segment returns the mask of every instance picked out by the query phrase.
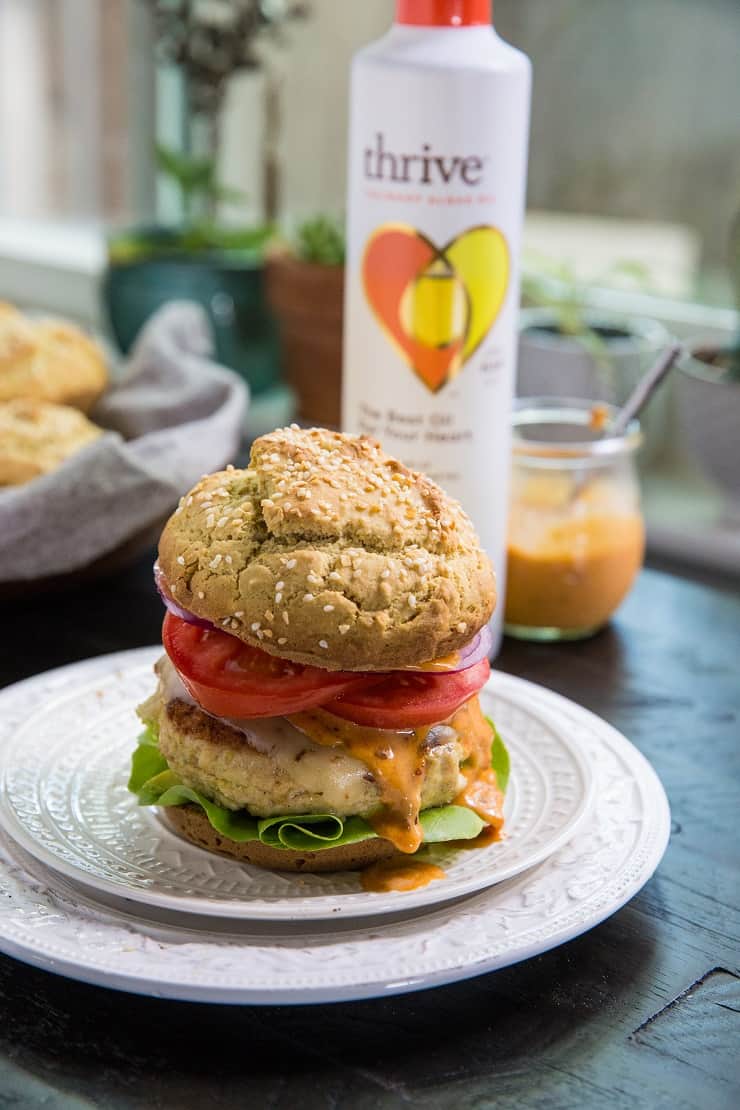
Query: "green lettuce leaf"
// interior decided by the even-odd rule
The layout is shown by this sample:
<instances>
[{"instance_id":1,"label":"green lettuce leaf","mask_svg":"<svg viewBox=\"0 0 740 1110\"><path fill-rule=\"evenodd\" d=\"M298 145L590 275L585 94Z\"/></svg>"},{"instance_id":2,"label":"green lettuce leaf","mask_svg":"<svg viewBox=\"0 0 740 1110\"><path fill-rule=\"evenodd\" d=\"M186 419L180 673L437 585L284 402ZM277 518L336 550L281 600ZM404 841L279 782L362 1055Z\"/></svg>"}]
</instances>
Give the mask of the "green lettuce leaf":
<instances>
[{"instance_id":1,"label":"green lettuce leaf","mask_svg":"<svg viewBox=\"0 0 740 1110\"><path fill-rule=\"evenodd\" d=\"M420 821L424 835L424 843L436 843L454 840L473 839L485 828L485 822L475 813L466 807L451 804L444 806L426 810L420 814Z\"/></svg>"},{"instance_id":2,"label":"green lettuce leaf","mask_svg":"<svg viewBox=\"0 0 740 1110\"><path fill-rule=\"evenodd\" d=\"M156 730L148 724L133 754L128 788L137 796L140 805L174 806L194 803L204 810L213 828L225 837L240 843L255 840L276 848L317 851L325 848L356 843L377 836L370 825L360 817L342 818L332 814L287 815L264 818L254 818L245 810L233 811L214 802L198 791L183 784L169 766L159 748ZM485 822L469 809L454 804L424 810L419 816L425 844L476 838L485 826ZM508 753L493 725L490 721L493 730L492 761L501 789L505 790L509 767Z\"/></svg>"},{"instance_id":3,"label":"green lettuce leaf","mask_svg":"<svg viewBox=\"0 0 740 1110\"><path fill-rule=\"evenodd\" d=\"M491 750L491 767L495 771L497 780L498 787L502 793L506 793L510 771L510 761L509 754L500 735L497 730L493 722L490 718L486 718L493 732L493 738Z\"/></svg>"}]
</instances>

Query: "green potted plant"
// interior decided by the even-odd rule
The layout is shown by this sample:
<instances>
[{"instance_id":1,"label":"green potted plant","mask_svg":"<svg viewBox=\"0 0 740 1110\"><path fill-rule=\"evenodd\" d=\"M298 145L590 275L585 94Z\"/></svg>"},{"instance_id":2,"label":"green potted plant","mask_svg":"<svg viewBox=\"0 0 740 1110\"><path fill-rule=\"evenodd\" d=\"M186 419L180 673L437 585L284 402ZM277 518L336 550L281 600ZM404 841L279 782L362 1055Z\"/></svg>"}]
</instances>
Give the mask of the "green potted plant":
<instances>
[{"instance_id":1,"label":"green potted plant","mask_svg":"<svg viewBox=\"0 0 740 1110\"><path fill-rule=\"evenodd\" d=\"M269 4L256 0L144 0L151 10L159 60L180 69L183 91L183 149L156 147L156 169L178 188L181 215L177 223L150 224L111 232L108 242L108 265L103 281L103 299L113 335L122 351L127 351L143 323L165 301L185 298L201 303L212 320L217 359L246 377L254 394L261 394L276 382L278 370L277 333L264 295L264 249L274 232L279 196L279 177L275 139L279 82L258 46L263 37L278 35L287 21L306 15L306 5L287 2ZM266 130L262 161L263 220L256 224L225 222L221 217L221 205L243 203L245 195L218 180L222 109L229 81L241 70L263 70Z\"/></svg>"},{"instance_id":2,"label":"green potted plant","mask_svg":"<svg viewBox=\"0 0 740 1110\"><path fill-rule=\"evenodd\" d=\"M267 283L268 299L278 321L286 378L296 393L299 417L307 421L336 426L340 423L344 270L345 245L343 229L338 221L324 215L319 215L300 223L292 242L270 251L267 264Z\"/></svg>"},{"instance_id":3,"label":"green potted plant","mask_svg":"<svg viewBox=\"0 0 740 1110\"><path fill-rule=\"evenodd\" d=\"M732 342L704 338L687 343L688 355L680 365L676 378L677 396L681 438L704 472L740 506L740 208L731 226L729 250L730 267L738 313L738 325Z\"/></svg>"},{"instance_id":4,"label":"green potted plant","mask_svg":"<svg viewBox=\"0 0 740 1110\"><path fill-rule=\"evenodd\" d=\"M589 294L593 284L606 285L627 279L634 285L644 284L646 274L640 265L626 262L615 265L597 282L581 282L568 265L538 257L523 273L517 384L517 393L521 396L549 395L604 400L618 405L624 402L641 374L669 340L668 331L657 321L640 317L630 317L594 310L589 307ZM651 454L658 451L664 438L666 418L665 398L659 396L646 415L646 447Z\"/></svg>"}]
</instances>

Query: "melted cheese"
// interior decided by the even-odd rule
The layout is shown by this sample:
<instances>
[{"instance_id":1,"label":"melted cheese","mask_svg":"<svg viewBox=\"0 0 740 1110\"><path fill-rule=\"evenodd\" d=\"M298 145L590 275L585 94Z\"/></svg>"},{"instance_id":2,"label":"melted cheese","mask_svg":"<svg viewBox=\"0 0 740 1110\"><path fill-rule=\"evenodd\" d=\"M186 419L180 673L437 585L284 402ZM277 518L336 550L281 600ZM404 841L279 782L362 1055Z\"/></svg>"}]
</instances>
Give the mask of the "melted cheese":
<instances>
[{"instance_id":1,"label":"melted cheese","mask_svg":"<svg viewBox=\"0 0 740 1110\"><path fill-rule=\"evenodd\" d=\"M290 722L316 743L328 746L342 745L352 756L364 763L379 786L382 809L368 820L377 834L388 839L403 853L416 852L422 841L419 813L425 761L424 744L432 726L422 726L413 730L395 731L372 728L347 722L321 709L317 709L290 716Z\"/></svg>"},{"instance_id":2,"label":"melted cheese","mask_svg":"<svg viewBox=\"0 0 740 1110\"><path fill-rule=\"evenodd\" d=\"M345 721L321 709L291 715L290 722L314 742L326 746L342 746L354 757L363 762L378 784L382 809L368 819L376 834L391 841L398 850L407 854L414 853L422 843L423 835L419 821L420 803L425 771L426 743L433 726L424 725L411 730L390 731L362 726ZM459 736L466 764L463 770L468 780L461 798L490 766L491 734L476 697L469 700L447 723ZM478 812L485 809L483 794L470 794L475 806L466 800L456 800L456 804L466 805ZM499 812L490 808L490 824L494 823ZM480 812L481 818L489 822L489 817Z\"/></svg>"}]
</instances>

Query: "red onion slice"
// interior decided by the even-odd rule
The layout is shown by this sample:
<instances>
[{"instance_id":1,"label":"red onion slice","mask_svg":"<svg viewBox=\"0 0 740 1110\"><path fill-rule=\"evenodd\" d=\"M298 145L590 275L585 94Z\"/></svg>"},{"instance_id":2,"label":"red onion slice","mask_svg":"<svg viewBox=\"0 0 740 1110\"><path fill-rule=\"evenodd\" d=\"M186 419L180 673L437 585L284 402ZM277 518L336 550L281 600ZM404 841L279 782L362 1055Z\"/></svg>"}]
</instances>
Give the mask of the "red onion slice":
<instances>
[{"instance_id":1,"label":"red onion slice","mask_svg":"<svg viewBox=\"0 0 740 1110\"><path fill-rule=\"evenodd\" d=\"M156 588L166 608L172 613L189 624L202 628L211 629L217 627L211 622L197 616L179 605L172 597L165 577L158 563L156 561L153 568Z\"/></svg>"},{"instance_id":2,"label":"red onion slice","mask_svg":"<svg viewBox=\"0 0 740 1110\"><path fill-rule=\"evenodd\" d=\"M492 636L489 628L486 624L469 643L459 650L457 662L449 666L442 666L438 668L428 665L406 667L401 669L411 672L447 674L456 673L474 666L489 655L492 647Z\"/></svg>"}]
</instances>

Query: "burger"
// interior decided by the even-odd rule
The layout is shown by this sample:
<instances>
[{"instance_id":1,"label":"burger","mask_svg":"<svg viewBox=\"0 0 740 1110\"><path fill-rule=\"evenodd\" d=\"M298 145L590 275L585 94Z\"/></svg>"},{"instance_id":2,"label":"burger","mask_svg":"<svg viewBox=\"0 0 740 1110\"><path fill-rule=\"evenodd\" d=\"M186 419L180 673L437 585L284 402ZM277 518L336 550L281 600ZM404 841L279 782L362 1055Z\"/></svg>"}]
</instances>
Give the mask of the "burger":
<instances>
[{"instance_id":1,"label":"burger","mask_svg":"<svg viewBox=\"0 0 740 1110\"><path fill-rule=\"evenodd\" d=\"M162 658L156 663L157 690L137 711L146 727L134 755L129 787L143 805L158 806L178 833L204 848L275 870L329 871L360 868L400 853L410 857L427 843L473 840L488 828L500 828L508 758L477 697L489 675L490 637L486 628L495 604L495 581L491 566L463 509L430 480L387 455L375 440L293 425L255 440L247 469L228 469L204 477L182 500L162 532L154 577L165 606Z\"/></svg>"}]
</instances>

